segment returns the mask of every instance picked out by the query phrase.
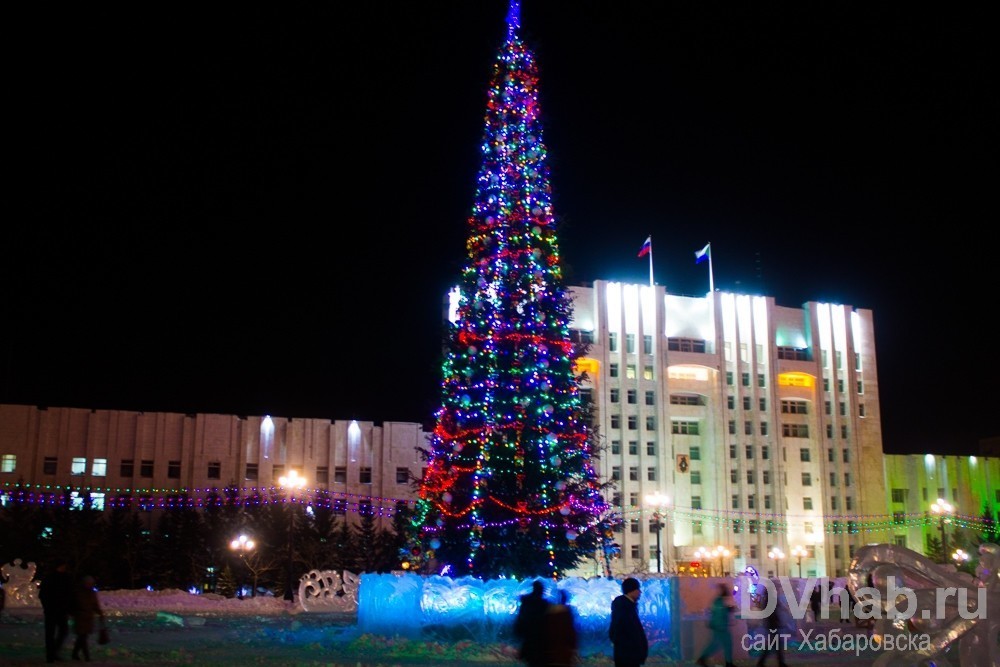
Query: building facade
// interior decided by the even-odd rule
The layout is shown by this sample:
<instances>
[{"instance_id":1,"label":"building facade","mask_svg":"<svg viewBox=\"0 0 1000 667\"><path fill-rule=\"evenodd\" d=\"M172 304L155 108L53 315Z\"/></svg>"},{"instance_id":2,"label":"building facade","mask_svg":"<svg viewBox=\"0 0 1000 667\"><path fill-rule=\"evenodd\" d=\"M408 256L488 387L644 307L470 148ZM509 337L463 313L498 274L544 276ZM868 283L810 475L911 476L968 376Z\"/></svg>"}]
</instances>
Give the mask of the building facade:
<instances>
[{"instance_id":1,"label":"building facade","mask_svg":"<svg viewBox=\"0 0 1000 667\"><path fill-rule=\"evenodd\" d=\"M928 516L929 504L941 496L954 504L956 515L979 516L984 506L1000 506L1000 459L980 457L883 456L872 312L843 305L809 302L798 308L778 306L772 298L717 292L701 297L669 295L663 287L601 281L573 288L572 335L590 349L578 363L603 449L600 460L602 479L614 481L607 498L625 520L615 539L621 554L610 563L615 575L633 572L725 573L753 566L762 574L845 576L853 551L866 543L893 542L920 551L939 523ZM98 508L111 497L129 494L140 508L155 512L182 494L196 502L232 484L249 493L273 493L292 472L305 485L295 492L305 501L326 499L351 519L366 505L387 526L397 505L415 500L414 480L421 477L424 463L417 450L427 446L429 434L414 423L199 414L156 413L0 404L0 500L20 483L39 493L63 489L81 502L88 493ZM578 569L581 576L604 574L600 555Z\"/></svg>"}]
</instances>

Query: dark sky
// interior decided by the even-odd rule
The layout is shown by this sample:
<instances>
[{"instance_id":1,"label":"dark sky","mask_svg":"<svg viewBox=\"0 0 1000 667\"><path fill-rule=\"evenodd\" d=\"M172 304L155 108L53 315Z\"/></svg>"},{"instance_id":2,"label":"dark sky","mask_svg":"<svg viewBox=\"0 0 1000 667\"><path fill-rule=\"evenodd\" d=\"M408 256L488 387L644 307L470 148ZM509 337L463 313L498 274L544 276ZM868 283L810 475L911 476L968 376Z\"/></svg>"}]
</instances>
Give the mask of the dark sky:
<instances>
[{"instance_id":1,"label":"dark sky","mask_svg":"<svg viewBox=\"0 0 1000 667\"><path fill-rule=\"evenodd\" d=\"M488 79L504 31L505 1L484 2L358 3L229 10L155 6L26 9L11 23L6 97L9 204L3 231L0 401L54 406L429 422L438 402L441 302L463 263L467 213L472 206ZM543 114L561 248L571 283L604 279L646 282L649 264L635 256L646 235L653 234L656 281L677 294L704 294L706 267L694 264L692 252L711 240L716 288L775 296L781 306L828 300L874 310L885 451L975 453L978 439L1000 434L1000 371L992 327L996 316L997 44L985 7L886 3L688 3L523 1L522 32L540 59Z\"/></svg>"}]
</instances>

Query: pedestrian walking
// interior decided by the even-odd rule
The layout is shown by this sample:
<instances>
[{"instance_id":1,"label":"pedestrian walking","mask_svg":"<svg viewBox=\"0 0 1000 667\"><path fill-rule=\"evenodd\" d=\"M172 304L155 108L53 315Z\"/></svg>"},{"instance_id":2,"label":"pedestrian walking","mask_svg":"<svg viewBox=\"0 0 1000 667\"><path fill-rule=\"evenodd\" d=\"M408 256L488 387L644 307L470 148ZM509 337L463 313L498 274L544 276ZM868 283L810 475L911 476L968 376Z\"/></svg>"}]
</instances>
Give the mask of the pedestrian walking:
<instances>
[{"instance_id":1,"label":"pedestrian walking","mask_svg":"<svg viewBox=\"0 0 1000 667\"><path fill-rule=\"evenodd\" d=\"M546 667L573 667L578 664L578 637L575 614L569 603L569 594L564 590L559 592L558 602L549 606L545 616L545 645L544 650Z\"/></svg>"},{"instance_id":2,"label":"pedestrian walking","mask_svg":"<svg viewBox=\"0 0 1000 667\"><path fill-rule=\"evenodd\" d=\"M812 622L819 622L820 618L822 592L819 583L814 588L810 596L810 607L812 614Z\"/></svg>"},{"instance_id":3,"label":"pedestrian walking","mask_svg":"<svg viewBox=\"0 0 1000 667\"><path fill-rule=\"evenodd\" d=\"M532 585L532 591L520 597L518 613L513 628L513 633L521 642L518 656L529 667L543 667L545 663L545 616L550 604L544 597L544 586L541 580L535 580Z\"/></svg>"},{"instance_id":4,"label":"pedestrian walking","mask_svg":"<svg viewBox=\"0 0 1000 667\"><path fill-rule=\"evenodd\" d=\"M766 632L766 636L765 647L756 664L756 667L763 667L768 656L773 653L777 655L779 667L787 667L784 657L784 647L783 645L785 638L781 633L780 599L775 599L775 603L773 607L764 619L764 625ZM767 608L767 600L765 596L765 611Z\"/></svg>"},{"instance_id":5,"label":"pedestrian walking","mask_svg":"<svg viewBox=\"0 0 1000 667\"><path fill-rule=\"evenodd\" d=\"M638 667L646 662L648 655L648 640L638 613L638 601L641 595L640 585L637 579L630 577L623 580L621 587L622 593L612 601L609 631L609 638L613 645L613 656L615 667Z\"/></svg>"},{"instance_id":6,"label":"pedestrian walking","mask_svg":"<svg viewBox=\"0 0 1000 667\"><path fill-rule=\"evenodd\" d=\"M74 630L76 637L72 653L73 660L79 660L90 661L90 656L88 636L95 631L95 620L98 616L102 627L104 623L104 615L100 605L94 577L87 575L82 577L76 589L76 602L73 614L74 624Z\"/></svg>"},{"instance_id":7,"label":"pedestrian walking","mask_svg":"<svg viewBox=\"0 0 1000 667\"><path fill-rule=\"evenodd\" d=\"M51 663L61 659L60 653L69 631L69 617L75 606L74 586L67 562L63 559L56 559L47 573L40 581L39 596L43 609L46 660Z\"/></svg>"},{"instance_id":8,"label":"pedestrian walking","mask_svg":"<svg viewBox=\"0 0 1000 667\"><path fill-rule=\"evenodd\" d=\"M708 626L711 631L711 639L695 663L701 667L707 667L707 659L718 651L722 651L725 662L725 667L734 667L733 658L733 642L730 630L730 617L736 607L729 595L729 585L719 583L719 591L711 606Z\"/></svg>"}]
</instances>

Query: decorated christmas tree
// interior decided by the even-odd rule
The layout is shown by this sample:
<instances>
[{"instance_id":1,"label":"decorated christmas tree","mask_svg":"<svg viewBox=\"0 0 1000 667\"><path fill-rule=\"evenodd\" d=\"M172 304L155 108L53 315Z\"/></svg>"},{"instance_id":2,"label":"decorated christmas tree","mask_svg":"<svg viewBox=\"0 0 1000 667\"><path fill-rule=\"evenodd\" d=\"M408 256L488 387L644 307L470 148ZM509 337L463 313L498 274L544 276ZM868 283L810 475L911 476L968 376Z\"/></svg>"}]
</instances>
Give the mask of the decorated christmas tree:
<instances>
[{"instance_id":1,"label":"decorated christmas tree","mask_svg":"<svg viewBox=\"0 0 1000 667\"><path fill-rule=\"evenodd\" d=\"M519 2L513 0L507 18L507 36L495 62L488 95L481 163L469 227L467 261L461 276L456 318L451 325L442 367L442 405L438 411L413 523L414 537L404 557L417 569L483 578L544 576L560 577L601 546L606 527L601 520L607 509L596 470L596 437L590 431L573 364L581 351L571 342L569 328L572 302L564 284L551 202L551 189L538 100L538 73L534 56L519 37Z\"/></svg>"}]
</instances>

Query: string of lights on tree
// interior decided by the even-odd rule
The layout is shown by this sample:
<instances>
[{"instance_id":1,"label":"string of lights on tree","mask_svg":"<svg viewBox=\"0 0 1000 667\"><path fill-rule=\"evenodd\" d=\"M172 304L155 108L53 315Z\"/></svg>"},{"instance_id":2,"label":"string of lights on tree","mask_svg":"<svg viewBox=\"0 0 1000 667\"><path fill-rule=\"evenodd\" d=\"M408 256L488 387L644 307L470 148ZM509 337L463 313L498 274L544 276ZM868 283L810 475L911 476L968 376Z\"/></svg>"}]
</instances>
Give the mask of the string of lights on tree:
<instances>
[{"instance_id":1,"label":"string of lights on tree","mask_svg":"<svg viewBox=\"0 0 1000 667\"><path fill-rule=\"evenodd\" d=\"M437 413L415 513L412 539L404 558L416 569L444 566L454 576L500 577L558 576L597 549L603 536L602 516L607 512L594 464L595 451L573 366L578 353L568 335L572 303L564 284L554 222L546 149L542 141L537 66L533 55L519 37L519 2L513 0L508 13L506 38L496 59L487 96L482 158L469 226L466 263L461 276L456 320L450 331L442 367L441 406Z\"/></svg>"}]
</instances>

